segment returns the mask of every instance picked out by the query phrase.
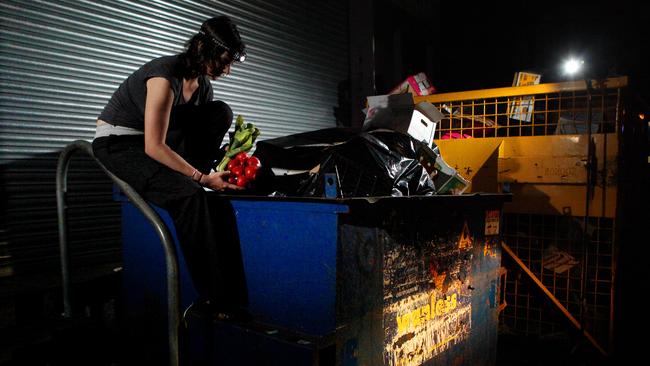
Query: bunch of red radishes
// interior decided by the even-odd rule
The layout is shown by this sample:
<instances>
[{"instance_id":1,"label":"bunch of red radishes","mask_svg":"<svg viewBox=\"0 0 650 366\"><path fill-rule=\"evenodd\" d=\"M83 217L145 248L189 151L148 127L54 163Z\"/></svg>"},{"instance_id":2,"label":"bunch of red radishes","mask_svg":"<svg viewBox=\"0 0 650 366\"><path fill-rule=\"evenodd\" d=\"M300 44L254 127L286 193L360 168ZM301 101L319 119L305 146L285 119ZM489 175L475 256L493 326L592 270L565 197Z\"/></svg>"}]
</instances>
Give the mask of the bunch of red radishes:
<instances>
[{"instance_id":1,"label":"bunch of red radishes","mask_svg":"<svg viewBox=\"0 0 650 366\"><path fill-rule=\"evenodd\" d=\"M227 165L227 170L231 172L228 179L228 183L235 184L240 187L249 187L252 182L257 178L258 171L261 166L260 160L254 156L250 156L245 152L241 152L234 157Z\"/></svg>"}]
</instances>

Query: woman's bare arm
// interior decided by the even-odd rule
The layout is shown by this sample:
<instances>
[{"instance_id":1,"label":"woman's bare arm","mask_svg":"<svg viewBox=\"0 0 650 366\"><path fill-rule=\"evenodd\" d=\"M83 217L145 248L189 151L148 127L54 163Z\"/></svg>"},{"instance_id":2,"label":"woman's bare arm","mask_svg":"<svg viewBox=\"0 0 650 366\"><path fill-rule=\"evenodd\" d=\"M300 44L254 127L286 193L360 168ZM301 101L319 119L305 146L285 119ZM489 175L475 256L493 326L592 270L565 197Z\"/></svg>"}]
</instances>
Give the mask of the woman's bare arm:
<instances>
[{"instance_id":1,"label":"woman's bare arm","mask_svg":"<svg viewBox=\"0 0 650 366\"><path fill-rule=\"evenodd\" d=\"M145 138L145 153L155 160L185 175L194 179L198 179L201 173L196 171L197 170L168 146L165 142L172 108L174 95L169 81L161 77L155 77L147 80L147 94L145 106L144 136ZM225 188L237 189L241 188L234 185L230 184L223 180L223 177L229 174L229 172L218 172L203 177L199 183L216 190L221 190Z\"/></svg>"}]
</instances>

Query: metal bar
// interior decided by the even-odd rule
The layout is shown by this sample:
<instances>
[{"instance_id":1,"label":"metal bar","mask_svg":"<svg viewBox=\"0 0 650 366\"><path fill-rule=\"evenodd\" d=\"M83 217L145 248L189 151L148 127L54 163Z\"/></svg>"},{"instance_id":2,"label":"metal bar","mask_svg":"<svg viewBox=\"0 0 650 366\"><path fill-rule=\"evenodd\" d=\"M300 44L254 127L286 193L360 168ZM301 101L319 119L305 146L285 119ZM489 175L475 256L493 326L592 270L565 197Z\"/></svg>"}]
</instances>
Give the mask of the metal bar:
<instances>
[{"instance_id":1,"label":"metal bar","mask_svg":"<svg viewBox=\"0 0 650 366\"><path fill-rule=\"evenodd\" d=\"M505 122L506 137L510 137L510 119L511 105L512 101L511 98L507 97L506 100L506 113L505 118L506 124ZM496 111L495 109L495 113L499 113Z\"/></svg>"},{"instance_id":2,"label":"metal bar","mask_svg":"<svg viewBox=\"0 0 650 366\"><path fill-rule=\"evenodd\" d=\"M71 318L72 314L71 304L70 300L71 296L70 292L69 261L69 256L67 242L67 203L66 199L67 187L67 173L69 165L69 159L72 154L77 148L69 144L61 153L57 164L56 187L57 211L58 218L59 244L61 263L62 276L63 316L66 318Z\"/></svg>"},{"instance_id":3,"label":"metal bar","mask_svg":"<svg viewBox=\"0 0 650 366\"><path fill-rule=\"evenodd\" d=\"M520 281L516 280L515 283L515 328L517 325L518 316L520 312L516 311L518 310L520 305L519 302L519 287ZM515 225L516 230L518 230L520 225L521 215L517 215L516 218L516 227ZM519 245L520 236L516 235L518 236L515 236L515 243L518 249Z\"/></svg>"},{"instance_id":4,"label":"metal bar","mask_svg":"<svg viewBox=\"0 0 650 366\"><path fill-rule=\"evenodd\" d=\"M464 112L464 104L465 103L461 102L458 111L459 109L459 114L460 126L461 130L460 131L461 135L464 134L466 127ZM470 133L473 138L473 130L470 130Z\"/></svg>"},{"instance_id":5,"label":"metal bar","mask_svg":"<svg viewBox=\"0 0 650 366\"><path fill-rule=\"evenodd\" d=\"M530 270L526 265L512 250L506 243L502 242L501 244L503 249L530 278L543 292L551 301L565 316L577 329L582 331L582 333L590 342L603 356L608 356L604 349L600 346L594 337L585 329L582 326L559 301L546 287Z\"/></svg>"},{"instance_id":6,"label":"metal bar","mask_svg":"<svg viewBox=\"0 0 650 366\"><path fill-rule=\"evenodd\" d=\"M548 127L549 123L548 114L548 94L545 94L544 98L545 98L544 118L544 134L547 135L548 133Z\"/></svg>"},{"instance_id":7,"label":"metal bar","mask_svg":"<svg viewBox=\"0 0 650 366\"><path fill-rule=\"evenodd\" d=\"M178 257L171 233L160 217L142 197L129 185L114 175L98 160L94 156L91 144L83 140L76 140L65 147L60 155L57 167L56 188L60 251L61 255L63 297L64 307L64 316L69 318L72 314L70 299L70 283L67 241L66 202L67 184L67 173L70 159L73 153L80 150L88 154L125 194L130 200L143 214L151 224L161 240L165 256L167 276L169 365L174 366L179 365L179 344L178 340L180 319Z\"/></svg>"},{"instance_id":8,"label":"metal bar","mask_svg":"<svg viewBox=\"0 0 650 366\"><path fill-rule=\"evenodd\" d=\"M606 219L602 218L597 218L598 227L596 233L596 241L595 270L595 274L594 287L594 300L593 302L595 307L600 306L606 306L599 303L599 296L605 294L600 291L599 284L602 283L608 283L608 279L603 279L604 276L601 272L601 270L605 271L608 270L605 266L601 266L601 255L604 255L605 249L607 244L608 244L602 236L603 228ZM610 287L612 282L609 282Z\"/></svg>"},{"instance_id":9,"label":"metal bar","mask_svg":"<svg viewBox=\"0 0 650 366\"><path fill-rule=\"evenodd\" d=\"M611 270L610 275L610 302L609 327L609 350L614 350L615 319L615 302L616 290L614 285L616 282L616 274L618 270L617 266L618 260L618 249L616 245L616 234L617 229L616 224L616 220L612 220L611 238L610 236L612 250L610 260L610 266Z\"/></svg>"},{"instance_id":10,"label":"metal bar","mask_svg":"<svg viewBox=\"0 0 650 366\"><path fill-rule=\"evenodd\" d=\"M585 81L576 81L557 83L550 83L526 86L497 88L460 92L456 92L436 94L425 96L414 96L414 102L417 103L425 101L432 103L457 101L486 98L496 98L514 96L523 96L550 93L564 92L583 91L587 88ZM606 89L626 87L628 84L628 76L622 76L624 77L610 78L601 81L593 79L592 83L600 89Z\"/></svg>"},{"instance_id":11,"label":"metal bar","mask_svg":"<svg viewBox=\"0 0 650 366\"><path fill-rule=\"evenodd\" d=\"M472 133L472 137L477 137L476 136L474 136L475 130L475 111L474 106L475 102L473 99L471 102L471 119ZM485 137L484 135L481 137Z\"/></svg>"},{"instance_id":12,"label":"metal bar","mask_svg":"<svg viewBox=\"0 0 650 366\"><path fill-rule=\"evenodd\" d=\"M586 80L587 88L587 161L586 167L587 171L587 178L585 194L585 214L583 218L584 225L583 230L582 266L581 277L580 318L581 322L585 324L586 293L587 287L586 283L587 279L588 263L588 248L590 244L590 239L588 234L589 230L590 208L590 201L592 197L592 186L594 183L592 177L593 172L597 167L594 166L594 151L592 139L592 102L593 92L591 80Z\"/></svg>"},{"instance_id":13,"label":"metal bar","mask_svg":"<svg viewBox=\"0 0 650 366\"><path fill-rule=\"evenodd\" d=\"M611 271L610 276L611 280L610 293L610 305L609 328L609 349L614 350L615 319L615 302L616 290L614 285L617 281L616 276L618 269L618 264L619 250L617 244L618 235L614 234L617 232L617 221L613 220L612 224L611 243L612 250L611 257ZM621 130L621 117L622 113L621 102L622 94L620 87L616 92L616 106L614 126L614 132L619 133ZM620 150L620 144L617 140L618 149ZM620 156L620 151L616 154Z\"/></svg>"}]
</instances>

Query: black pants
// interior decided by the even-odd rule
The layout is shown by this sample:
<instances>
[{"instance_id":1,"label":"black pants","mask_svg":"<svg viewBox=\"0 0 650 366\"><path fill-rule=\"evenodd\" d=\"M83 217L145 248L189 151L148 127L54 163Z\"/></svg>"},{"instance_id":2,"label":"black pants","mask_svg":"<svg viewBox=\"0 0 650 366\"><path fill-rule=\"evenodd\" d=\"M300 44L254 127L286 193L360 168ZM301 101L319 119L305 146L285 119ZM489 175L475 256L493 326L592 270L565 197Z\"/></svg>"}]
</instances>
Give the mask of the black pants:
<instances>
[{"instance_id":1,"label":"black pants","mask_svg":"<svg viewBox=\"0 0 650 366\"><path fill-rule=\"evenodd\" d=\"M219 199L218 195L206 192L201 186L190 178L154 160L144 153L144 135L111 136L93 140L94 155L114 174L129 184L147 200L167 210L173 219L180 244L194 284L201 297L211 300L227 309L247 305L247 295L234 213L228 201ZM228 105L218 100L201 106L184 105L173 107L166 144L206 175L216 160L221 158L219 145L232 123L232 111Z\"/></svg>"}]
</instances>

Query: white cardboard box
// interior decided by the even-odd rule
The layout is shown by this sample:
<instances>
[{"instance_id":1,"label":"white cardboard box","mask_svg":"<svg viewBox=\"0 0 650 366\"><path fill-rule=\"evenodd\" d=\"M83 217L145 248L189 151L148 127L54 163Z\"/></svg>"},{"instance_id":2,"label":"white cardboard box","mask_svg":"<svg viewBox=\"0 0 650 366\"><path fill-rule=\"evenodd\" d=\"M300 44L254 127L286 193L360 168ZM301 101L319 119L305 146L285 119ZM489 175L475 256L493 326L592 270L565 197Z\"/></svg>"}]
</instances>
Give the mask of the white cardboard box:
<instances>
[{"instance_id":1,"label":"white cardboard box","mask_svg":"<svg viewBox=\"0 0 650 366\"><path fill-rule=\"evenodd\" d=\"M443 114L432 104L427 102L422 102L415 105L411 93L403 94L372 96L368 97L368 106L366 114L366 118L362 129L366 131L385 128L407 134L431 147L437 123L443 118Z\"/></svg>"}]
</instances>

